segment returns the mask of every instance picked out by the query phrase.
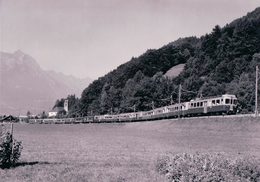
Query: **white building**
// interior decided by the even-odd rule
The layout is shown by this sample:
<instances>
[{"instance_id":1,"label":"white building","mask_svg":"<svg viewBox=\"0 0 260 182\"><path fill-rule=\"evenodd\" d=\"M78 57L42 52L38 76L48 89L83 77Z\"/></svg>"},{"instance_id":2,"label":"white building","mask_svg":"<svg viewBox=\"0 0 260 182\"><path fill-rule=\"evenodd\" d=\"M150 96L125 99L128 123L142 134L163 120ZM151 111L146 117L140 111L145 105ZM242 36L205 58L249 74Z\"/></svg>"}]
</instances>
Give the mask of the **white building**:
<instances>
[{"instance_id":1,"label":"white building","mask_svg":"<svg viewBox=\"0 0 260 182\"><path fill-rule=\"evenodd\" d=\"M59 115L65 115L67 113L64 109L64 107L55 107L55 108L48 112L48 117L50 118L55 117Z\"/></svg>"}]
</instances>

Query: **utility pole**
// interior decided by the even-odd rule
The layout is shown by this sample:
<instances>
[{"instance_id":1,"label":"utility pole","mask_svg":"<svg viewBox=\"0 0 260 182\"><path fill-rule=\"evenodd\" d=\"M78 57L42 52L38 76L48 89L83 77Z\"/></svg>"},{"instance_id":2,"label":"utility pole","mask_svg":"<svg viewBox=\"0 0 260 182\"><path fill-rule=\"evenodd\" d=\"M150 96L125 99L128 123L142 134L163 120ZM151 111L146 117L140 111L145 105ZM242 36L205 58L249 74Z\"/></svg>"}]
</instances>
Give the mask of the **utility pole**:
<instances>
[{"instance_id":1,"label":"utility pole","mask_svg":"<svg viewBox=\"0 0 260 182\"><path fill-rule=\"evenodd\" d=\"M136 105L134 104L133 108L134 106L134 113L136 110Z\"/></svg>"},{"instance_id":2,"label":"utility pole","mask_svg":"<svg viewBox=\"0 0 260 182\"><path fill-rule=\"evenodd\" d=\"M256 79L255 94L255 117L258 117L258 73L259 69L257 65L256 67Z\"/></svg>"},{"instance_id":3,"label":"utility pole","mask_svg":"<svg viewBox=\"0 0 260 182\"><path fill-rule=\"evenodd\" d=\"M180 83L179 87L178 100L179 105L178 108L179 108L178 111L179 109L178 114L178 118L180 118L180 114L181 106L180 107L181 99L181 92L182 88Z\"/></svg>"},{"instance_id":4,"label":"utility pole","mask_svg":"<svg viewBox=\"0 0 260 182\"><path fill-rule=\"evenodd\" d=\"M173 103L173 99L171 94L170 100L171 106Z\"/></svg>"}]
</instances>

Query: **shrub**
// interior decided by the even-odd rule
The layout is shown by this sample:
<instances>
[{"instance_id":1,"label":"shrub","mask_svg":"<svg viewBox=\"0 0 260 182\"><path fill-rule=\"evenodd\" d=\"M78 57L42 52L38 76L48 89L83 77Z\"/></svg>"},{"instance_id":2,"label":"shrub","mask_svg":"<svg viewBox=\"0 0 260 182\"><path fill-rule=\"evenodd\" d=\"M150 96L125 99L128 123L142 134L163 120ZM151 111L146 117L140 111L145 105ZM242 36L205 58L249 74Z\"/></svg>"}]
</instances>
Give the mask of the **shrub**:
<instances>
[{"instance_id":1,"label":"shrub","mask_svg":"<svg viewBox=\"0 0 260 182\"><path fill-rule=\"evenodd\" d=\"M202 154L198 153L192 154L185 154L169 155L165 156L158 159L156 165L156 170L161 174L165 175L169 181L179 182L194 181L192 182L207 181L213 181L211 182L220 181L239 181L244 182L249 181L255 182L260 181L260 168L259 162L254 159L249 157L245 158L240 158L232 159L226 155L222 154Z\"/></svg>"},{"instance_id":2,"label":"shrub","mask_svg":"<svg viewBox=\"0 0 260 182\"><path fill-rule=\"evenodd\" d=\"M12 136L8 131L5 135L4 133L2 140L0 144L0 167L3 168L9 168L15 166L15 165L18 161L21 155L22 146L20 141L13 140Z\"/></svg>"}]
</instances>

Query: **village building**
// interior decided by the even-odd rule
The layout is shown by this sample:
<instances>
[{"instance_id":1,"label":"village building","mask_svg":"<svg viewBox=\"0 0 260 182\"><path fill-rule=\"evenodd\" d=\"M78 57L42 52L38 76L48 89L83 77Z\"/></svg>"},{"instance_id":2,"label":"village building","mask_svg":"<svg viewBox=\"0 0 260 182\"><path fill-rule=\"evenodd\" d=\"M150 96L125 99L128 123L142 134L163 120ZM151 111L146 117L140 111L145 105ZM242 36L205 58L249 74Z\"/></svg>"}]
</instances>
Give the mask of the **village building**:
<instances>
[{"instance_id":1,"label":"village building","mask_svg":"<svg viewBox=\"0 0 260 182\"><path fill-rule=\"evenodd\" d=\"M64 106L62 107L57 107L59 106L54 107L51 111L48 112L48 117L51 118L57 117L60 116L65 116L68 112L68 100L65 100L64 102Z\"/></svg>"},{"instance_id":2,"label":"village building","mask_svg":"<svg viewBox=\"0 0 260 182\"><path fill-rule=\"evenodd\" d=\"M57 107L53 108L50 112L49 110L48 115L49 118L53 118L59 116L66 115L67 112L65 111L64 107Z\"/></svg>"}]
</instances>

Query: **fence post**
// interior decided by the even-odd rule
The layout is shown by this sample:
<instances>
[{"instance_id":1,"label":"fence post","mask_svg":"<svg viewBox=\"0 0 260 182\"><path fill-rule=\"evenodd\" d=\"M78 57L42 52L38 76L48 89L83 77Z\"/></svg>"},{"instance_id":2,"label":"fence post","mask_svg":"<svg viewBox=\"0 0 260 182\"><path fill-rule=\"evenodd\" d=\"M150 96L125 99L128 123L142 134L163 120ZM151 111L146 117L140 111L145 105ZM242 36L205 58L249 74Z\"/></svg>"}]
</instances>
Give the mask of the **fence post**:
<instances>
[{"instance_id":1,"label":"fence post","mask_svg":"<svg viewBox=\"0 0 260 182\"><path fill-rule=\"evenodd\" d=\"M13 154L13 145L14 147L13 142L14 144L13 139L13 123L11 123L11 145L12 149L11 147L12 151L11 149L11 154Z\"/></svg>"}]
</instances>

